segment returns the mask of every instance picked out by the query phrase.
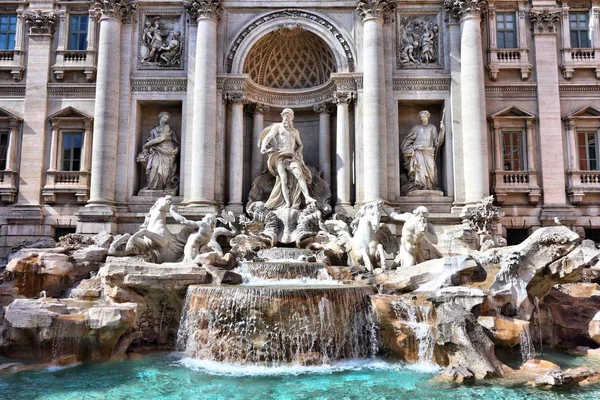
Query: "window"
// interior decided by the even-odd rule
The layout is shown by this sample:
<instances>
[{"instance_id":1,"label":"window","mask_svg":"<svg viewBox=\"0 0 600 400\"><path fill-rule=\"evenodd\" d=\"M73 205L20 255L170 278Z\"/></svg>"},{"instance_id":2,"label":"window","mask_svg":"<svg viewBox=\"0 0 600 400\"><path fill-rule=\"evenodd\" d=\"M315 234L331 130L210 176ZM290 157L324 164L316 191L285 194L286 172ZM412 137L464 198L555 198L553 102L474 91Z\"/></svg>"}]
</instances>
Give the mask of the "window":
<instances>
[{"instance_id":1,"label":"window","mask_svg":"<svg viewBox=\"0 0 600 400\"><path fill-rule=\"evenodd\" d=\"M597 132L578 132L578 150L579 154L580 170L585 171L589 171L598 170L598 155L597 136Z\"/></svg>"},{"instance_id":2,"label":"window","mask_svg":"<svg viewBox=\"0 0 600 400\"><path fill-rule=\"evenodd\" d=\"M497 44L497 48L502 49L513 48L517 48L517 40L515 20L515 13L496 13L496 24Z\"/></svg>"},{"instance_id":3,"label":"window","mask_svg":"<svg viewBox=\"0 0 600 400\"><path fill-rule=\"evenodd\" d=\"M0 131L0 171L4 170L6 169L8 152L8 148L10 133L9 131Z\"/></svg>"},{"instance_id":4,"label":"window","mask_svg":"<svg viewBox=\"0 0 600 400\"><path fill-rule=\"evenodd\" d=\"M17 19L16 15L0 15L0 50L13 50L15 45Z\"/></svg>"},{"instance_id":5,"label":"window","mask_svg":"<svg viewBox=\"0 0 600 400\"><path fill-rule=\"evenodd\" d=\"M88 22L89 18L88 15L70 15L69 32L68 50L87 50L87 42Z\"/></svg>"},{"instance_id":6,"label":"window","mask_svg":"<svg viewBox=\"0 0 600 400\"><path fill-rule=\"evenodd\" d=\"M80 169L81 156L82 146L82 132L72 133L63 133L63 146L62 171L79 171Z\"/></svg>"},{"instance_id":7,"label":"window","mask_svg":"<svg viewBox=\"0 0 600 400\"><path fill-rule=\"evenodd\" d=\"M591 46L589 35L589 16L588 12L569 12L569 22L570 34L571 48L590 48Z\"/></svg>"},{"instance_id":8,"label":"window","mask_svg":"<svg viewBox=\"0 0 600 400\"><path fill-rule=\"evenodd\" d=\"M503 169L506 171L523 171L524 169L523 155L522 132L502 132L503 146Z\"/></svg>"}]
</instances>

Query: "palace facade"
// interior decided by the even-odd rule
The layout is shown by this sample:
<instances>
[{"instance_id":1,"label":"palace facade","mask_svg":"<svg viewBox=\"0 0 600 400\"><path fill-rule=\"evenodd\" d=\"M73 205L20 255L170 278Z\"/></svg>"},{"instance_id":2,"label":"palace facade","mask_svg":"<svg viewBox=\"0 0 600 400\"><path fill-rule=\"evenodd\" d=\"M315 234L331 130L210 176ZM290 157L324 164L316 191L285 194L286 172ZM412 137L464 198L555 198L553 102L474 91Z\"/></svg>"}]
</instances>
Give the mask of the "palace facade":
<instances>
[{"instance_id":1,"label":"palace facade","mask_svg":"<svg viewBox=\"0 0 600 400\"><path fill-rule=\"evenodd\" d=\"M380 199L405 212L423 204L430 209L432 222L455 223L465 209L491 193L504 211L503 233L512 243L539 226L553 224L555 217L589 238L600 240L600 0L335 0L239 0L4 0L0 2L0 255L22 241L72 232L95 233L104 230L122 233L136 231L146 211L164 191L148 186L146 171L139 155L165 111L177 145L176 168L168 186L182 214L192 218L223 209L242 212L254 179L263 172L266 158L256 144L263 128L280 120L281 110L292 107L304 146L304 161L317 168L332 189L331 205L337 212L350 212L364 202ZM401 147L404 139L419 120L419 111L428 110L432 125L445 127L445 139L436 152L437 186L432 190L413 190Z\"/></svg>"}]
</instances>

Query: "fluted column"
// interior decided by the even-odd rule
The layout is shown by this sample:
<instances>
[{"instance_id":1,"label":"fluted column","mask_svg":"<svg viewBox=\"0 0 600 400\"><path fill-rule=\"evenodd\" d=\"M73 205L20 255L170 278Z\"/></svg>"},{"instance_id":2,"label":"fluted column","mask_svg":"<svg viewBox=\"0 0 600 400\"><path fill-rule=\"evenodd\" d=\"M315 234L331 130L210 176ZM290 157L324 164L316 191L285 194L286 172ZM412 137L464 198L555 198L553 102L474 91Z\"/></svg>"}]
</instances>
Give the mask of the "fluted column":
<instances>
[{"instance_id":1,"label":"fluted column","mask_svg":"<svg viewBox=\"0 0 600 400\"><path fill-rule=\"evenodd\" d=\"M443 0L450 15L456 18L460 18L461 38L460 44L461 48L461 85L460 89L461 99L463 162L465 173L474 174L464 181L465 204L473 205L489 194L489 171L484 83L484 73L481 31L481 20L482 14L487 8L487 0Z\"/></svg>"},{"instance_id":2,"label":"fluted column","mask_svg":"<svg viewBox=\"0 0 600 400\"><path fill-rule=\"evenodd\" d=\"M364 129L363 136L364 181L364 202L387 199L387 147L385 83L383 33L384 18L394 9L396 3L389 0L359 0L357 10L362 17L363 27L363 122Z\"/></svg>"},{"instance_id":3,"label":"fluted column","mask_svg":"<svg viewBox=\"0 0 600 400\"><path fill-rule=\"evenodd\" d=\"M118 0L95 0L95 11L99 19L100 30L99 37L94 122L94 136L92 152L90 195L88 206L113 206L115 198L115 186L117 166L117 150L119 115L119 103L121 63L121 30L124 19L130 16L136 6L136 1Z\"/></svg>"},{"instance_id":4,"label":"fluted column","mask_svg":"<svg viewBox=\"0 0 600 400\"><path fill-rule=\"evenodd\" d=\"M354 92L334 92L334 102L337 107L336 140L336 153L335 164L336 188L337 196L335 209L338 213L351 210L351 178L352 174L351 165L351 143L350 132L349 109L349 104L355 97Z\"/></svg>"},{"instance_id":5,"label":"fluted column","mask_svg":"<svg viewBox=\"0 0 600 400\"><path fill-rule=\"evenodd\" d=\"M189 201L189 207L200 207L210 212L216 208L215 195L216 149L216 139L217 87L217 28L221 6L221 0L184 0L183 5L197 22L197 31L194 92L193 100L194 104L192 135L191 183Z\"/></svg>"},{"instance_id":6,"label":"fluted column","mask_svg":"<svg viewBox=\"0 0 600 400\"><path fill-rule=\"evenodd\" d=\"M253 129L251 159L251 182L253 182L262 172L263 155L260 151L258 144L260 134L264 128L264 114L269 111L270 107L259 103L252 105L251 110L253 117Z\"/></svg>"},{"instance_id":7,"label":"fluted column","mask_svg":"<svg viewBox=\"0 0 600 400\"><path fill-rule=\"evenodd\" d=\"M331 187L331 127L330 114L333 110L332 105L324 103L313 106L314 111L319 113L319 163L322 170L323 178Z\"/></svg>"},{"instance_id":8,"label":"fluted column","mask_svg":"<svg viewBox=\"0 0 600 400\"><path fill-rule=\"evenodd\" d=\"M242 193L243 189L244 167L243 159L244 141L244 118L243 111L245 98L244 93L236 92L228 92L225 96L226 101L231 105L231 123L228 134L229 139L228 158L228 203L226 209L237 213L243 213Z\"/></svg>"}]
</instances>

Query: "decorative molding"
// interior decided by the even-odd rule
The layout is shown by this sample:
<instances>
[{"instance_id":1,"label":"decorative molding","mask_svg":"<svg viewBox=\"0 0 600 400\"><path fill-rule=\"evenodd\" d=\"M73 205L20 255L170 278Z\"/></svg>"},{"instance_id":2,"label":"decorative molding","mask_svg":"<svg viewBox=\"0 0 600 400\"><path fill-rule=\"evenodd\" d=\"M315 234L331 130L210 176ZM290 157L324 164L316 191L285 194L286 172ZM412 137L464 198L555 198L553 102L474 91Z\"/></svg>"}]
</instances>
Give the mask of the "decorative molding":
<instances>
[{"instance_id":1,"label":"decorative molding","mask_svg":"<svg viewBox=\"0 0 600 400\"><path fill-rule=\"evenodd\" d=\"M325 103L317 104L313 106L313 110L319 114L324 113L328 113L326 114L332 113L335 109L335 108L332 103L328 102ZM335 97L335 91L334 93L334 99Z\"/></svg>"},{"instance_id":2,"label":"decorative molding","mask_svg":"<svg viewBox=\"0 0 600 400\"><path fill-rule=\"evenodd\" d=\"M249 34L262 25L270 21L277 19L306 19L317 23L321 26L329 31L333 35L343 48L347 59L349 71L353 72L355 68L355 61L350 46L340 31L336 28L332 22L310 11L290 9L286 9L268 13L255 20L238 34L232 42L233 44L227 55L226 62L226 69L229 74L232 70L233 61L240 45Z\"/></svg>"},{"instance_id":3,"label":"decorative molding","mask_svg":"<svg viewBox=\"0 0 600 400\"><path fill-rule=\"evenodd\" d=\"M270 107L267 105L260 103L253 103L248 105L248 111L252 114L257 114L255 113L263 114L268 113L266 112L270 111Z\"/></svg>"},{"instance_id":4,"label":"decorative molding","mask_svg":"<svg viewBox=\"0 0 600 400\"><path fill-rule=\"evenodd\" d=\"M450 78L393 78L393 91L450 91Z\"/></svg>"},{"instance_id":5,"label":"decorative molding","mask_svg":"<svg viewBox=\"0 0 600 400\"><path fill-rule=\"evenodd\" d=\"M396 3L390 0L358 0L358 2L356 10L364 21L374 18L389 20L396 6Z\"/></svg>"},{"instance_id":6,"label":"decorative molding","mask_svg":"<svg viewBox=\"0 0 600 400\"><path fill-rule=\"evenodd\" d=\"M76 84L54 83L49 83L47 86L49 96L55 98L94 98L95 96L96 84Z\"/></svg>"},{"instance_id":7,"label":"decorative molding","mask_svg":"<svg viewBox=\"0 0 600 400\"><path fill-rule=\"evenodd\" d=\"M131 78L131 88L132 92L187 92L187 78Z\"/></svg>"},{"instance_id":8,"label":"decorative molding","mask_svg":"<svg viewBox=\"0 0 600 400\"><path fill-rule=\"evenodd\" d=\"M355 92L351 92L335 91L333 94L333 101L336 105L339 104L349 104L356 99L356 94Z\"/></svg>"},{"instance_id":9,"label":"decorative molding","mask_svg":"<svg viewBox=\"0 0 600 400\"><path fill-rule=\"evenodd\" d=\"M33 10L33 12L23 14L27 25L29 25L29 36L40 35L49 35L51 36L54 32L54 28L56 21L56 16L53 12L45 13L40 10Z\"/></svg>"},{"instance_id":10,"label":"decorative molding","mask_svg":"<svg viewBox=\"0 0 600 400\"><path fill-rule=\"evenodd\" d=\"M124 23L131 17L137 6L137 0L95 0L94 8L97 17L102 18L109 18L116 19Z\"/></svg>"},{"instance_id":11,"label":"decorative molding","mask_svg":"<svg viewBox=\"0 0 600 400\"><path fill-rule=\"evenodd\" d=\"M487 12L488 6L488 0L444 0L444 6L451 17L457 19L462 19L470 17L475 17L480 18Z\"/></svg>"},{"instance_id":12,"label":"decorative molding","mask_svg":"<svg viewBox=\"0 0 600 400\"><path fill-rule=\"evenodd\" d=\"M223 100L225 103L236 104L244 104L246 101L245 93L243 92L225 92L223 95Z\"/></svg>"},{"instance_id":13,"label":"decorative molding","mask_svg":"<svg viewBox=\"0 0 600 400\"><path fill-rule=\"evenodd\" d=\"M138 36L137 70L183 70L185 65L186 56L186 25L184 15L180 10L154 10L142 9L139 14L139 20L143 22L139 23Z\"/></svg>"},{"instance_id":14,"label":"decorative molding","mask_svg":"<svg viewBox=\"0 0 600 400\"><path fill-rule=\"evenodd\" d=\"M569 84L559 84L559 92L593 92L600 93L600 85L593 85L575 84L577 85Z\"/></svg>"},{"instance_id":15,"label":"decorative molding","mask_svg":"<svg viewBox=\"0 0 600 400\"><path fill-rule=\"evenodd\" d=\"M537 93L537 84L520 85L516 84L507 84L503 85L485 85L485 92L522 92Z\"/></svg>"},{"instance_id":16,"label":"decorative molding","mask_svg":"<svg viewBox=\"0 0 600 400\"><path fill-rule=\"evenodd\" d=\"M335 86L336 91L349 91L356 92L357 88L357 79L356 75L352 74L332 74L331 77ZM362 80L362 74L361 77Z\"/></svg>"},{"instance_id":17,"label":"decorative molding","mask_svg":"<svg viewBox=\"0 0 600 400\"><path fill-rule=\"evenodd\" d=\"M9 84L7 85L0 85L0 97L24 97L26 88L25 85Z\"/></svg>"},{"instance_id":18,"label":"decorative molding","mask_svg":"<svg viewBox=\"0 0 600 400\"><path fill-rule=\"evenodd\" d=\"M222 11L222 0L183 0L183 6L194 20L198 20L204 18L219 20L220 16L220 12Z\"/></svg>"},{"instance_id":19,"label":"decorative molding","mask_svg":"<svg viewBox=\"0 0 600 400\"><path fill-rule=\"evenodd\" d=\"M444 48L442 14L440 9L426 10L415 12L410 12L406 9L397 9L396 61L398 69L444 69Z\"/></svg>"},{"instance_id":20,"label":"decorative molding","mask_svg":"<svg viewBox=\"0 0 600 400\"><path fill-rule=\"evenodd\" d=\"M274 91L268 88L257 85L250 80L247 80L245 87L246 96L249 102L256 102L265 104L276 107L310 107L322 103L331 101L333 97L334 85L330 80L327 84L308 90ZM229 80L226 82L229 84Z\"/></svg>"},{"instance_id":21,"label":"decorative molding","mask_svg":"<svg viewBox=\"0 0 600 400\"><path fill-rule=\"evenodd\" d=\"M558 9L550 10L544 9L540 11L538 10L530 10L529 15L532 22L534 26L534 34L557 34L557 26L562 14L562 10Z\"/></svg>"}]
</instances>

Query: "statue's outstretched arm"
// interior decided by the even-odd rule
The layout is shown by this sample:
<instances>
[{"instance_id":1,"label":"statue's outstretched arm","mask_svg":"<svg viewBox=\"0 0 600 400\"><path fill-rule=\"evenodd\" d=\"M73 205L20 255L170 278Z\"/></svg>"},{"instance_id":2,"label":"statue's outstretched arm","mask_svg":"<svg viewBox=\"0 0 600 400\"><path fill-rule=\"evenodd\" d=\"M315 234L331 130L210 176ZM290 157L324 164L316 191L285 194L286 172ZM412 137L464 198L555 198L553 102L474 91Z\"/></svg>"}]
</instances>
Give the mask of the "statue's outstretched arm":
<instances>
[{"instance_id":1,"label":"statue's outstretched arm","mask_svg":"<svg viewBox=\"0 0 600 400\"><path fill-rule=\"evenodd\" d=\"M175 221L182 225L188 226L196 228L197 226L196 222L189 220L176 212L173 205L172 207L171 205L170 212L171 216L175 219Z\"/></svg>"},{"instance_id":2,"label":"statue's outstretched arm","mask_svg":"<svg viewBox=\"0 0 600 400\"><path fill-rule=\"evenodd\" d=\"M277 132L278 129L276 125L273 125L268 133L263 139L261 143L260 150L263 154L267 152L268 151L267 146L275 136Z\"/></svg>"}]
</instances>

